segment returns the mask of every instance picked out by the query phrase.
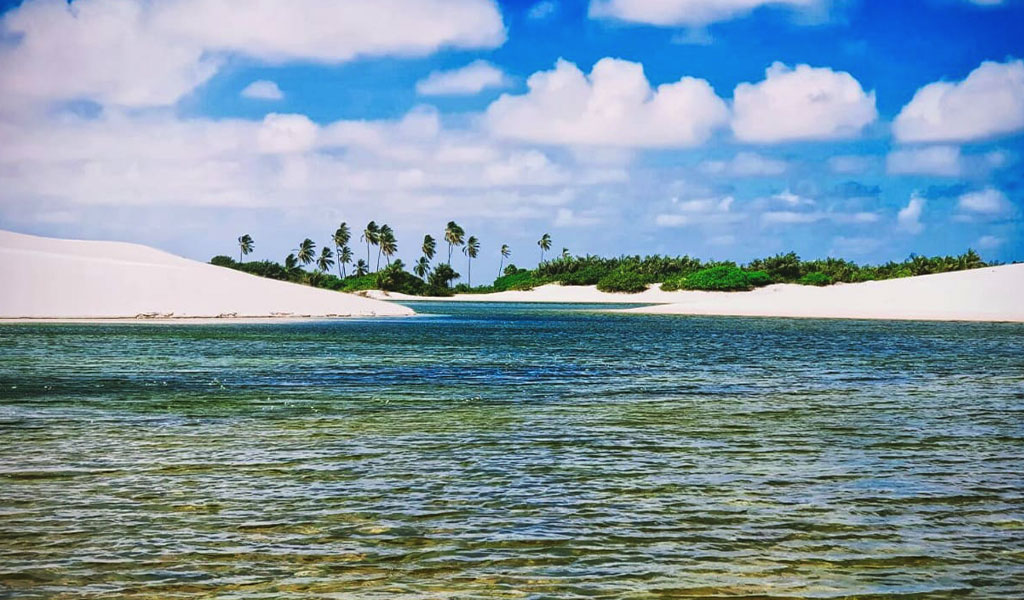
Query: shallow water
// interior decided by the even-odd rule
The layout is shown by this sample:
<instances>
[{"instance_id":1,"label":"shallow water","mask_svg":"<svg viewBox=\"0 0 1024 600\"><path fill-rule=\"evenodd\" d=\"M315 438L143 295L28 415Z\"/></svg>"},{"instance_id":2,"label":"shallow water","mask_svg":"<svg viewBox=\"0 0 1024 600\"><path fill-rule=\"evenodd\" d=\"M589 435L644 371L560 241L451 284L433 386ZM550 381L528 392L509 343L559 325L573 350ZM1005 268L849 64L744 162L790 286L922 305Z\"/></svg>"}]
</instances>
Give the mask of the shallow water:
<instances>
[{"instance_id":1,"label":"shallow water","mask_svg":"<svg viewBox=\"0 0 1024 600\"><path fill-rule=\"evenodd\" d=\"M553 306L416 304L436 316L391 320L249 325L0 325L0 596L24 598L552 598L805 597L1004 598L1024 595L1024 326L1000 324L922 323L601 315Z\"/></svg>"}]
</instances>

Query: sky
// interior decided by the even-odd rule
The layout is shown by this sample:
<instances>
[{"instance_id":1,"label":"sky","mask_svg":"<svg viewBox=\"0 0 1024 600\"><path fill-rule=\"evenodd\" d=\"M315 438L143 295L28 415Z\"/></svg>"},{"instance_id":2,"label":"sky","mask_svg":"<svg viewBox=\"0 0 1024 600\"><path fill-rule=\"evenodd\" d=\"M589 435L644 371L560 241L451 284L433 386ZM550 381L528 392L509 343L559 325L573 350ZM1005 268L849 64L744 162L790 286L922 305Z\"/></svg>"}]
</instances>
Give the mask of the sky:
<instances>
[{"instance_id":1,"label":"sky","mask_svg":"<svg viewBox=\"0 0 1024 600\"><path fill-rule=\"evenodd\" d=\"M391 225L397 234L400 259L415 262L424 233L439 238L450 219L481 240L474 273L497 273L500 245L509 244L514 264L533 267L540 257L537 239L549 232L555 252L608 255L656 253L741 261L792 250L807 258L832 256L872 263L975 249L990 261L1024 261L1024 0L605 0L497 2L490 0L29 0L0 2L0 228L39 235L141 242L204 261L216 254L237 255L236 237L246 232L256 240L252 258L281 260L307 236L322 246L342 220L354 230L353 252L364 257L357 234L369 220Z\"/></svg>"}]
</instances>

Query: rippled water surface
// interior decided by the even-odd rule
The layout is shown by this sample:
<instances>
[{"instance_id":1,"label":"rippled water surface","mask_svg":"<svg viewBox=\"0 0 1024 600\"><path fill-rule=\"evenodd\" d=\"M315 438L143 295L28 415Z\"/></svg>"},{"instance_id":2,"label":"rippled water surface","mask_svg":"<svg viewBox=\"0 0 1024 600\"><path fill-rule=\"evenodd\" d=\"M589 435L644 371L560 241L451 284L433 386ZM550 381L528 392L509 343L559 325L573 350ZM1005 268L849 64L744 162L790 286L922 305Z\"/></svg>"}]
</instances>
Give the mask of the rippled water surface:
<instances>
[{"instance_id":1,"label":"rippled water surface","mask_svg":"<svg viewBox=\"0 0 1024 600\"><path fill-rule=\"evenodd\" d=\"M0 596L23 598L566 598L807 597L1024 598L1024 327L1017 325L614 316L548 306L414 305L432 316L392 320L247 325L0 325Z\"/></svg>"}]
</instances>

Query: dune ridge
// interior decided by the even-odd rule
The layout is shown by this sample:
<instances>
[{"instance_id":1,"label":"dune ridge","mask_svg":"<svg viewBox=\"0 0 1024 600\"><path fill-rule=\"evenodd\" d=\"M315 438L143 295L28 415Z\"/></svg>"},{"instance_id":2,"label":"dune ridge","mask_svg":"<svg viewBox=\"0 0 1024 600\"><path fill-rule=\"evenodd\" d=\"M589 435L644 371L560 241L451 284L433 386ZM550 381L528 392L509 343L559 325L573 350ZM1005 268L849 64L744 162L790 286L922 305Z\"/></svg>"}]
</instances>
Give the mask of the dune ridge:
<instances>
[{"instance_id":1,"label":"dune ridge","mask_svg":"<svg viewBox=\"0 0 1024 600\"><path fill-rule=\"evenodd\" d=\"M789 284L775 284L747 292L661 291L656 285L639 294L602 293L594 286L575 286L547 285L526 291L510 291L487 294L462 294L441 300L454 301L618 304L652 304L648 306L620 310L627 313L697 315L913 320L1024 322L1024 263L913 277L820 287ZM374 291L373 297L395 300L424 300L419 298Z\"/></svg>"},{"instance_id":2,"label":"dune ridge","mask_svg":"<svg viewBox=\"0 0 1024 600\"><path fill-rule=\"evenodd\" d=\"M40 237L0 230L0 319L86 320L99 319L190 319L408 316L415 313L406 307L369 298L268 279L184 258L143 245L119 242L70 240Z\"/></svg>"}]
</instances>

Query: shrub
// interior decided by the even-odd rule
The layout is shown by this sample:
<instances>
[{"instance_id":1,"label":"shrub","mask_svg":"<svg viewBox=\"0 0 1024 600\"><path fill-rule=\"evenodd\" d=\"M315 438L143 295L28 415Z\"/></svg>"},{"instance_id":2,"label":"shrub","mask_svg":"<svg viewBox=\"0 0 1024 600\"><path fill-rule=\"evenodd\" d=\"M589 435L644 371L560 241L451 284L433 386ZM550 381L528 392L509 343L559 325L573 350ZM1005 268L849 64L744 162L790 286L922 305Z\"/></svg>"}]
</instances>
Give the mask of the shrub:
<instances>
[{"instance_id":1,"label":"shrub","mask_svg":"<svg viewBox=\"0 0 1024 600\"><path fill-rule=\"evenodd\" d=\"M230 268L235 268L236 264L235 260L228 256L222 255L217 255L212 258L209 262L213 265Z\"/></svg>"},{"instance_id":2,"label":"shrub","mask_svg":"<svg viewBox=\"0 0 1024 600\"><path fill-rule=\"evenodd\" d=\"M685 277L681 283L685 289L711 291L744 291L753 289L754 285L751 281L748 273L734 266L721 265L696 272Z\"/></svg>"},{"instance_id":3,"label":"shrub","mask_svg":"<svg viewBox=\"0 0 1024 600\"><path fill-rule=\"evenodd\" d=\"M522 290L528 290L551 281L537 276L535 272L523 269L517 271L510 273L506 270L506 274L496 279L492 285L493 291Z\"/></svg>"},{"instance_id":4,"label":"shrub","mask_svg":"<svg viewBox=\"0 0 1024 600\"><path fill-rule=\"evenodd\" d=\"M824 286L831 285L833 282L832 278L820 271L807 273L796 282L801 285Z\"/></svg>"},{"instance_id":5,"label":"shrub","mask_svg":"<svg viewBox=\"0 0 1024 600\"><path fill-rule=\"evenodd\" d=\"M581 269L561 275L556 278L561 285L594 285L613 271L609 268L598 265L588 265Z\"/></svg>"},{"instance_id":6,"label":"shrub","mask_svg":"<svg viewBox=\"0 0 1024 600\"><path fill-rule=\"evenodd\" d=\"M773 283L772 279L765 271L747 271L748 282L754 287L761 287L769 285Z\"/></svg>"},{"instance_id":7,"label":"shrub","mask_svg":"<svg viewBox=\"0 0 1024 600\"><path fill-rule=\"evenodd\" d=\"M648 282L644 276L636 272L620 269L606 275L597 282L597 289L604 292L621 293L637 293L645 291L648 286Z\"/></svg>"}]
</instances>

